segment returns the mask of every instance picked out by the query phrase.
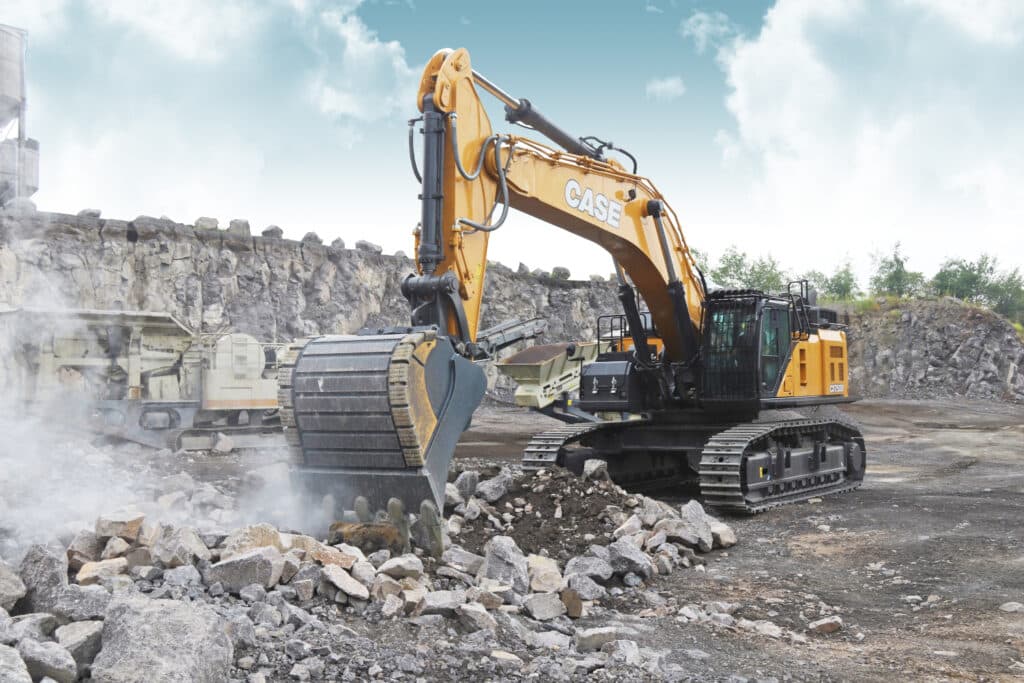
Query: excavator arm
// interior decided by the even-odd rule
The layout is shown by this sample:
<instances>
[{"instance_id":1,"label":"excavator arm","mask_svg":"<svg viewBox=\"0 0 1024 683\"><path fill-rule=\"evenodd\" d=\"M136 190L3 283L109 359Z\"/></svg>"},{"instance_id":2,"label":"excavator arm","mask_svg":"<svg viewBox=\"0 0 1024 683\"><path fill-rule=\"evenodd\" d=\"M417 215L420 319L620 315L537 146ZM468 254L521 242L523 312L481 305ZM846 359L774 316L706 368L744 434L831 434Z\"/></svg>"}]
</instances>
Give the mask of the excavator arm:
<instances>
[{"instance_id":1,"label":"excavator arm","mask_svg":"<svg viewBox=\"0 0 1024 683\"><path fill-rule=\"evenodd\" d=\"M637 353L638 372L648 375L661 402L684 398L693 386L704 286L676 218L652 183L603 155L611 144L576 138L551 123L526 100L515 99L473 70L465 49L438 51L426 66L416 98L422 115L410 122L410 149L415 173L421 183L422 216L416 232L416 272L405 279L401 289L412 305L411 326L363 330L355 335L328 335L298 342L290 350L280 372L281 416L293 458L293 475L306 490L328 502L333 519L343 510L390 510L443 503L446 474L458 439L484 395L484 371L474 361L486 355L478 339L490 233L503 225L512 207L604 247L613 257L619 279L619 291L636 349L647 348L645 330L637 305L637 291L647 304L665 348L664 362L655 364ZM539 132L562 147L561 151L522 136L494 133L477 89L486 90L505 104L507 120ZM416 158L415 132L423 135L422 153Z\"/></svg>"},{"instance_id":2,"label":"excavator arm","mask_svg":"<svg viewBox=\"0 0 1024 683\"><path fill-rule=\"evenodd\" d=\"M479 323L489 234L504 223L509 206L604 247L648 305L670 361L688 363L696 356L704 287L675 215L651 181L628 171L615 161L605 159L601 147L571 136L546 120L527 100L513 98L472 69L468 53L462 49L439 51L426 66L418 93L425 139L421 173L423 210L417 237L418 274L406 281L407 293L413 293L419 324L437 324L463 343L473 343ZM494 134L478 92L478 85L504 102L508 119L542 133L566 149L558 150L526 137Z\"/></svg>"}]
</instances>

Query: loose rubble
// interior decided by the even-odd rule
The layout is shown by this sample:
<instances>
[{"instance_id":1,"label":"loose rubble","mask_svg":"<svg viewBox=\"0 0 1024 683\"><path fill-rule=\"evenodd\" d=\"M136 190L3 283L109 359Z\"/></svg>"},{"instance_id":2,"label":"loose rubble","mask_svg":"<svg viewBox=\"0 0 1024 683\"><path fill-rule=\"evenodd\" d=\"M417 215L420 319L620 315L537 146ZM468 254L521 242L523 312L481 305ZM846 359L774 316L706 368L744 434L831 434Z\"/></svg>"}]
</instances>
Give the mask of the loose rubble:
<instances>
[{"instance_id":1,"label":"loose rubble","mask_svg":"<svg viewBox=\"0 0 1024 683\"><path fill-rule=\"evenodd\" d=\"M300 680L468 676L514 678L536 675L557 680L599 670L659 674L662 658L638 644L635 628L583 626L587 618L616 613L614 604L630 591L643 596L661 575L701 564L696 553L736 542L730 528L693 503L677 508L621 490L593 465L584 479L560 469L519 476L509 470L460 473L448 488L447 533L439 558L418 542L406 554L384 549L366 555L360 548L284 531L265 523L218 531L212 522L169 524L133 508L103 515L91 526L68 535L65 548L32 545L17 568L0 564L0 605L15 616L0 619L0 673L8 680L86 680L113 683L148 680L217 681ZM215 511L230 508L233 501L216 488L176 474L154 492L158 509L168 502L167 486L179 494L171 504ZM700 612L693 615L698 623L719 624L722 616ZM779 638L781 628L761 625L757 630ZM425 641L438 649L439 656L425 657ZM435 633L424 641L416 633Z\"/></svg>"}]
</instances>

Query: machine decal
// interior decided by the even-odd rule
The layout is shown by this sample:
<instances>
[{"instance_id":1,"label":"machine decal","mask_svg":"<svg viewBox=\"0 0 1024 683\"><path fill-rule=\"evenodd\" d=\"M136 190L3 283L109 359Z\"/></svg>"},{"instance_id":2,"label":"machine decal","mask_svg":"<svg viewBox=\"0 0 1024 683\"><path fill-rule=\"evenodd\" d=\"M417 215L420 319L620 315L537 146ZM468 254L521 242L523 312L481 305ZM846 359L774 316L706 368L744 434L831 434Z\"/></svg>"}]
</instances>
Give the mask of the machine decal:
<instances>
[{"instance_id":1,"label":"machine decal","mask_svg":"<svg viewBox=\"0 0 1024 683\"><path fill-rule=\"evenodd\" d=\"M587 214L615 228L619 227L622 211L622 204L613 200L602 194L596 193L589 188L583 188L577 180L569 179L565 186L565 201L571 207Z\"/></svg>"},{"instance_id":2,"label":"machine decal","mask_svg":"<svg viewBox=\"0 0 1024 683\"><path fill-rule=\"evenodd\" d=\"M830 384L828 388L828 393L842 393L844 389L844 385L840 383Z\"/></svg>"}]
</instances>

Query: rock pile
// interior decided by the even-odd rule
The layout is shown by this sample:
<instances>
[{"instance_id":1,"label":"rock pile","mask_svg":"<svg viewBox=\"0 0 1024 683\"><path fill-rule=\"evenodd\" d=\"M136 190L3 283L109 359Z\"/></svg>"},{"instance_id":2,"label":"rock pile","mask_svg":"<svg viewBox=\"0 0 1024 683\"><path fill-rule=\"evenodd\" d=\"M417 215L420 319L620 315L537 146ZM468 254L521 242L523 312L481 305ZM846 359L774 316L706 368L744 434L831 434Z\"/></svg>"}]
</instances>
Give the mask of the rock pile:
<instances>
[{"instance_id":1,"label":"rock pile","mask_svg":"<svg viewBox=\"0 0 1024 683\"><path fill-rule=\"evenodd\" d=\"M437 560L418 543L413 552L396 555L385 549L368 554L350 544L334 544L260 523L222 532L152 522L134 509L103 516L61 550L37 544L28 550L18 569L0 564L0 677L4 680L88 680L113 683L148 680L226 681L361 679L387 675L395 680L477 674L483 677L564 679L600 669L610 675L660 675L664 656L638 646L630 629L584 625L607 610L605 604L678 569L703 563L698 553L735 542L727 526L705 514L695 501L678 509L641 496L631 496L607 480L583 480L561 470L516 476L507 470L484 478L466 471L447 488L453 514L446 521L451 539ZM562 517L546 519L551 524L585 523L588 545L544 544L534 512L546 515L551 505L562 506ZM595 519L584 518L573 500L589 496L603 509Z\"/></svg>"}]
</instances>

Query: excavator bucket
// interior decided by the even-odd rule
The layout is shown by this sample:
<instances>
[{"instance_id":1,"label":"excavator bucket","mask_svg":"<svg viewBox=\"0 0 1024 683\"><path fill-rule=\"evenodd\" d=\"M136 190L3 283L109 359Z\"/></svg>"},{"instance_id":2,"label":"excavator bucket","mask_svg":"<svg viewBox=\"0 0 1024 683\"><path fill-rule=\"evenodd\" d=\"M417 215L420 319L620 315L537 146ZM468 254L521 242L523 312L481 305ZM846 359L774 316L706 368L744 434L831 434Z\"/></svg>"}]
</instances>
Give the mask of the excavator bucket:
<instances>
[{"instance_id":1,"label":"excavator bucket","mask_svg":"<svg viewBox=\"0 0 1024 683\"><path fill-rule=\"evenodd\" d=\"M292 458L293 480L315 499L327 503L336 519L343 511L356 509L356 497L364 497L372 510L385 510L391 497L400 500L407 511L419 510L423 501L431 501L442 510L448 467L458 440L484 395L486 382L483 370L456 352L448 338L429 331L403 334L324 336L292 344L279 374L281 417Z\"/></svg>"}]
</instances>

